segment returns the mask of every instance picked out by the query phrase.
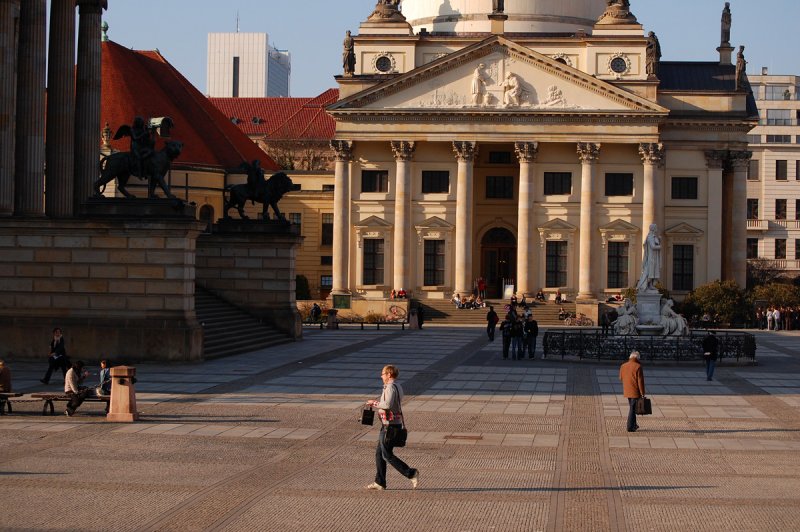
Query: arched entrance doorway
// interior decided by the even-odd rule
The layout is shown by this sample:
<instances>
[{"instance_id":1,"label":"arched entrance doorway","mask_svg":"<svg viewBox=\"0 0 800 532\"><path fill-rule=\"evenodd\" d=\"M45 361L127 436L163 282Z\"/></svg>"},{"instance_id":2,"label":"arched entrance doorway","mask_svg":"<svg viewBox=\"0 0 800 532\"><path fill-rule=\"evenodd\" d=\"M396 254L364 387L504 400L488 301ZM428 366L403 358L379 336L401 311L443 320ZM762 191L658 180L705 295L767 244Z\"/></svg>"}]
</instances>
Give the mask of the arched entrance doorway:
<instances>
[{"instance_id":1,"label":"arched entrance doorway","mask_svg":"<svg viewBox=\"0 0 800 532\"><path fill-rule=\"evenodd\" d=\"M487 298L497 298L502 296L503 280L513 278L515 274L517 257L516 253L517 243L513 234L508 229L496 227L488 231L481 240L481 275L487 282Z\"/></svg>"}]
</instances>

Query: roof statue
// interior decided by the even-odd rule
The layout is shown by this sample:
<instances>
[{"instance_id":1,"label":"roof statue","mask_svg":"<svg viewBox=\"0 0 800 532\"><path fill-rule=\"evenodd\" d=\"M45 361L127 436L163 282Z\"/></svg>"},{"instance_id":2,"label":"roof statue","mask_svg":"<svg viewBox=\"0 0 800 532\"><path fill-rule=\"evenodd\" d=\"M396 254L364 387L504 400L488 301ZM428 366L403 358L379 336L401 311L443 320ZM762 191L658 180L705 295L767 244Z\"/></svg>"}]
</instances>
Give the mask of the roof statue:
<instances>
[{"instance_id":1,"label":"roof statue","mask_svg":"<svg viewBox=\"0 0 800 532\"><path fill-rule=\"evenodd\" d=\"M171 193L164 179L171 166L171 162L180 155L183 146L181 142L171 140L166 142L164 148L157 152L155 148L157 137L169 138L171 129L175 125L170 117L152 118L146 121L140 116L136 116L132 125L121 125L113 139L118 140L126 136L131 138L130 152L119 152L103 157L100 164L101 175L94 185L95 195L99 197L107 184L116 178L118 191L128 198L135 197L125 189L131 175L148 181L148 198L156 198L155 187L160 187L168 198L176 198Z\"/></svg>"},{"instance_id":2,"label":"roof statue","mask_svg":"<svg viewBox=\"0 0 800 532\"><path fill-rule=\"evenodd\" d=\"M721 45L730 45L730 40L732 21L732 17L730 7L730 2L726 2L722 13L721 24Z\"/></svg>"},{"instance_id":3,"label":"roof statue","mask_svg":"<svg viewBox=\"0 0 800 532\"><path fill-rule=\"evenodd\" d=\"M646 53L646 71L648 75L648 78L656 78L658 74L658 64L662 56L660 44L656 34L652 31L650 31L647 38Z\"/></svg>"},{"instance_id":4,"label":"roof statue","mask_svg":"<svg viewBox=\"0 0 800 532\"><path fill-rule=\"evenodd\" d=\"M378 0L375 9L368 19L370 21L375 21L404 22L407 20L399 10L401 0Z\"/></svg>"},{"instance_id":5,"label":"roof statue","mask_svg":"<svg viewBox=\"0 0 800 532\"><path fill-rule=\"evenodd\" d=\"M500 14L504 13L504 0L493 0L493 9L492 13L495 14Z\"/></svg>"},{"instance_id":6,"label":"roof statue","mask_svg":"<svg viewBox=\"0 0 800 532\"><path fill-rule=\"evenodd\" d=\"M264 173L259 160L253 160L252 163L243 162L239 169L247 172L247 184L228 185L225 189L224 217L229 218L228 211L235 206L242 220L249 219L244 212L244 206L248 200L263 205L261 216L262 220L269 220L268 207L272 207L276 220L286 222L286 218L280 211L277 205L285 193L299 189L299 185L294 185L290 177L283 172L274 173L269 179L265 179Z\"/></svg>"},{"instance_id":7,"label":"roof statue","mask_svg":"<svg viewBox=\"0 0 800 532\"><path fill-rule=\"evenodd\" d=\"M598 21L598 24L606 25L615 24L636 24L637 20L630 10L630 4L629 0L607 0L607 7L605 11Z\"/></svg>"},{"instance_id":8,"label":"roof statue","mask_svg":"<svg viewBox=\"0 0 800 532\"><path fill-rule=\"evenodd\" d=\"M356 59L354 48L354 40L351 34L351 30L346 30L346 36L343 42L343 53L342 58L344 75L349 77L353 75L355 71Z\"/></svg>"},{"instance_id":9,"label":"roof statue","mask_svg":"<svg viewBox=\"0 0 800 532\"><path fill-rule=\"evenodd\" d=\"M745 46L741 45L737 54L736 68L735 73L735 90L745 90L747 84L746 81L746 68L747 62L744 57L744 52Z\"/></svg>"}]
</instances>

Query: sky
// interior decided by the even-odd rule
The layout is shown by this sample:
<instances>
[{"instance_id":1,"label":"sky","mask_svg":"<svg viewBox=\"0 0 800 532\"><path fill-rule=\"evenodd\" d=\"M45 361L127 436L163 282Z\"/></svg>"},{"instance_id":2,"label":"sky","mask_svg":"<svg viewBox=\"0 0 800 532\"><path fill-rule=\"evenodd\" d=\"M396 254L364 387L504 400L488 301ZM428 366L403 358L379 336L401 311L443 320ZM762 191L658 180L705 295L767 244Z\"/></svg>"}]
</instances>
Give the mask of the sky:
<instances>
[{"instance_id":1,"label":"sky","mask_svg":"<svg viewBox=\"0 0 800 532\"><path fill-rule=\"evenodd\" d=\"M235 32L238 12L240 32L268 32L270 43L276 48L289 50L292 56L291 97L314 96L337 85L333 76L341 73L341 45L346 29L358 34L358 25L372 13L376 0L124 0L108 0L109 8L103 18L110 25L109 38L121 45L138 50L157 50L202 92L206 93L207 34L213 32ZM731 45L744 44L749 73L758 74L764 66L773 74L800 74L800 59L797 53L797 22L800 18L800 0L731 0L733 19ZM659 37L664 60L712 61L719 58L716 50L720 37L720 18L724 0L631 0L631 8L646 31L655 31Z\"/></svg>"}]
</instances>

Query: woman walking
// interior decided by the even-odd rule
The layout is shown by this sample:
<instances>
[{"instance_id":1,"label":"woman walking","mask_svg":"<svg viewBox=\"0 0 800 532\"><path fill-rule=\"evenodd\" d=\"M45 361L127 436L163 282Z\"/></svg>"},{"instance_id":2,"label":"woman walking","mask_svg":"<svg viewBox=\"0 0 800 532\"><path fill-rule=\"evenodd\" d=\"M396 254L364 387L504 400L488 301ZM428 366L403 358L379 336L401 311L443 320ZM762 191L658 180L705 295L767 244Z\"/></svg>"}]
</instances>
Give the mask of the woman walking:
<instances>
[{"instance_id":1,"label":"woman walking","mask_svg":"<svg viewBox=\"0 0 800 532\"><path fill-rule=\"evenodd\" d=\"M70 366L70 362L65 349L65 344L61 329L57 327L53 331L53 338L50 343L48 361L48 367L45 376L39 381L46 385L48 385L52 374L55 369L60 369L65 377Z\"/></svg>"},{"instance_id":2,"label":"woman walking","mask_svg":"<svg viewBox=\"0 0 800 532\"><path fill-rule=\"evenodd\" d=\"M387 462L393 466L400 474L411 480L413 489L417 487L419 479L419 473L417 469L411 468L399 458L393 454L394 442L385 440L388 426L401 427L405 426L402 411L402 404L403 392L401 387L395 380L399 374L399 370L394 365L386 365L383 369L381 375L383 383L383 391L379 400L368 400L367 404L378 409L382 425L379 435L375 458L376 462L376 472L375 481L366 487L370 490L386 490L386 476Z\"/></svg>"}]
</instances>

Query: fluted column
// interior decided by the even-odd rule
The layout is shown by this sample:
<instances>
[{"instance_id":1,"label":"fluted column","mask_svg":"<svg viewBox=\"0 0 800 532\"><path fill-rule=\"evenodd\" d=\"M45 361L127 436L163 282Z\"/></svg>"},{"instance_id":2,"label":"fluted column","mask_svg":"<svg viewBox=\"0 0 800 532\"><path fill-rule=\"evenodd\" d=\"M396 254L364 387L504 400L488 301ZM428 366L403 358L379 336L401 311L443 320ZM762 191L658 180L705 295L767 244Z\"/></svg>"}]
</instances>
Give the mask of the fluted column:
<instances>
[{"instance_id":1,"label":"fluted column","mask_svg":"<svg viewBox=\"0 0 800 532\"><path fill-rule=\"evenodd\" d=\"M350 141L336 140L331 142L331 147L334 151L335 155L334 213L333 230L333 265L332 294L349 294L349 261L350 255L349 248L350 204L350 164L352 160L353 143Z\"/></svg>"},{"instance_id":2,"label":"fluted column","mask_svg":"<svg viewBox=\"0 0 800 532\"><path fill-rule=\"evenodd\" d=\"M656 170L658 165L663 161L664 155L664 149L662 144L652 143L641 143L639 146L639 152L643 162L643 198L642 231L643 243L647 238L651 224L657 223L658 219L657 208L657 202L659 198L658 185L656 179ZM659 231L663 231L664 227L658 227Z\"/></svg>"},{"instance_id":3,"label":"fluted column","mask_svg":"<svg viewBox=\"0 0 800 532\"><path fill-rule=\"evenodd\" d=\"M46 138L50 140L46 145L46 188L45 211L48 216L56 218L72 217L73 211L74 145L75 110L75 76L74 59L75 37L75 0L51 0L50 45L49 49Z\"/></svg>"},{"instance_id":4,"label":"fluted column","mask_svg":"<svg viewBox=\"0 0 800 532\"><path fill-rule=\"evenodd\" d=\"M20 12L19 0L0 0L0 216L9 216L13 214L14 206L15 131L16 101L18 28Z\"/></svg>"},{"instance_id":5,"label":"fluted column","mask_svg":"<svg viewBox=\"0 0 800 532\"><path fill-rule=\"evenodd\" d=\"M596 169L596 163L599 158L601 145L594 143L578 143L577 150L582 166L581 193L580 224L579 271L578 299L586 300L595 298L595 291L593 277L594 269L591 262L594 237L593 233L594 225L593 215L594 207L594 185Z\"/></svg>"},{"instance_id":6,"label":"fluted column","mask_svg":"<svg viewBox=\"0 0 800 532\"><path fill-rule=\"evenodd\" d=\"M707 229L707 281L722 280L722 230L723 222L722 218L723 200L723 168L725 152L719 151L705 151L708 170L708 201L707 218L708 222Z\"/></svg>"},{"instance_id":7,"label":"fluted column","mask_svg":"<svg viewBox=\"0 0 800 532\"><path fill-rule=\"evenodd\" d=\"M411 234L411 161L413 157L415 146L415 142L399 141L392 141L391 146L396 162L395 210L394 225L393 276L394 281L393 288L413 289L409 283L408 273L410 258L408 253Z\"/></svg>"},{"instance_id":8,"label":"fluted column","mask_svg":"<svg viewBox=\"0 0 800 532\"><path fill-rule=\"evenodd\" d=\"M455 269L455 292L463 294L472 292L472 242L473 196L473 167L474 159L477 153L477 144L473 142L453 142L453 148L458 161L457 190L456 218Z\"/></svg>"},{"instance_id":9,"label":"fluted column","mask_svg":"<svg viewBox=\"0 0 800 532\"><path fill-rule=\"evenodd\" d=\"M15 160L16 167L14 188L15 200L14 212L18 215L27 216L43 216L44 171L45 155L44 149L45 115L46 41L46 0L24 0L20 6L17 94Z\"/></svg>"},{"instance_id":10,"label":"fluted column","mask_svg":"<svg viewBox=\"0 0 800 532\"><path fill-rule=\"evenodd\" d=\"M752 153L748 151L738 151L730 153L730 161L733 167L732 229L731 256L731 271L733 278L742 289L746 286L747 266L746 246L747 232L746 210L747 206L747 173Z\"/></svg>"},{"instance_id":11,"label":"fluted column","mask_svg":"<svg viewBox=\"0 0 800 532\"><path fill-rule=\"evenodd\" d=\"M79 20L75 118L75 167L73 203L74 212L78 212L80 204L88 198L91 192L93 183L98 177L97 171L99 156L100 135L102 127L100 118L101 98L101 12L107 5L106 0L77 0L80 16Z\"/></svg>"},{"instance_id":12,"label":"fluted column","mask_svg":"<svg viewBox=\"0 0 800 532\"><path fill-rule=\"evenodd\" d=\"M534 193L535 163L538 152L538 142L516 142L515 149L520 165L518 212L517 290L521 295L531 295L535 294L534 282L537 278L535 269L536 261L534 257L536 228L533 212Z\"/></svg>"}]
</instances>

